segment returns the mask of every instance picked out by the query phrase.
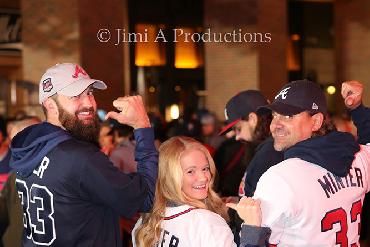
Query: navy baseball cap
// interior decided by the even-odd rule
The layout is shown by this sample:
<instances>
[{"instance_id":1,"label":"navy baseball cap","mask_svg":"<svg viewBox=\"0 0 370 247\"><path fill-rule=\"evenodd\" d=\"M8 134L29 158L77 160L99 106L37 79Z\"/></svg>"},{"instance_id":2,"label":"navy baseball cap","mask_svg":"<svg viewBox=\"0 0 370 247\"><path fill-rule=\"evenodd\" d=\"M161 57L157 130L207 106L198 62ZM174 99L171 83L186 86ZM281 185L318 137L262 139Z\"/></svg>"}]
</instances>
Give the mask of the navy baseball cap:
<instances>
[{"instance_id":1,"label":"navy baseball cap","mask_svg":"<svg viewBox=\"0 0 370 247\"><path fill-rule=\"evenodd\" d=\"M272 103L268 105L260 108L266 108L283 115L288 116L295 115L300 113L304 111L308 111L312 114L320 113L327 114L327 107L326 98L324 92L317 83L311 81L304 79L306 80L301 80L293 81L285 85L279 93L275 97Z\"/></svg>"},{"instance_id":2,"label":"navy baseball cap","mask_svg":"<svg viewBox=\"0 0 370 247\"><path fill-rule=\"evenodd\" d=\"M225 109L225 117L227 125L219 132L219 135L225 134L227 132L236 124L243 118L247 116L252 112L257 112L258 107L264 106L268 104L268 102L264 96L260 92L256 90L247 90L239 93L231 98L227 103Z\"/></svg>"}]
</instances>

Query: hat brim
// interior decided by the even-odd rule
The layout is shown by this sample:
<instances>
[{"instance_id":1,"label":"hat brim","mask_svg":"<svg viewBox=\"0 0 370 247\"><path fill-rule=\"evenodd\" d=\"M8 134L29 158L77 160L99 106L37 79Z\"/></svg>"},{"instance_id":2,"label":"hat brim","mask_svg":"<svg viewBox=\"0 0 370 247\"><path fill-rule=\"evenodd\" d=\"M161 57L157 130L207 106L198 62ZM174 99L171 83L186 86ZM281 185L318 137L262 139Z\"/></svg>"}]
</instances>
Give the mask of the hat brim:
<instances>
[{"instance_id":1,"label":"hat brim","mask_svg":"<svg viewBox=\"0 0 370 247\"><path fill-rule=\"evenodd\" d=\"M240 119L238 119L228 124L221 129L221 131L217 134L219 135L223 135L230 131L232 127L240 121L242 120Z\"/></svg>"},{"instance_id":2,"label":"hat brim","mask_svg":"<svg viewBox=\"0 0 370 247\"><path fill-rule=\"evenodd\" d=\"M101 81L93 79L80 79L69 85L57 92L59 94L61 94L70 97L77 96L79 95L91 85L96 89L103 90L105 90L107 87L105 83Z\"/></svg>"},{"instance_id":3,"label":"hat brim","mask_svg":"<svg viewBox=\"0 0 370 247\"><path fill-rule=\"evenodd\" d=\"M298 114L306 110L299 107L294 106L285 104L280 102L274 102L270 104L265 106L260 107L259 110L270 110L279 114L286 116L290 116Z\"/></svg>"}]
</instances>

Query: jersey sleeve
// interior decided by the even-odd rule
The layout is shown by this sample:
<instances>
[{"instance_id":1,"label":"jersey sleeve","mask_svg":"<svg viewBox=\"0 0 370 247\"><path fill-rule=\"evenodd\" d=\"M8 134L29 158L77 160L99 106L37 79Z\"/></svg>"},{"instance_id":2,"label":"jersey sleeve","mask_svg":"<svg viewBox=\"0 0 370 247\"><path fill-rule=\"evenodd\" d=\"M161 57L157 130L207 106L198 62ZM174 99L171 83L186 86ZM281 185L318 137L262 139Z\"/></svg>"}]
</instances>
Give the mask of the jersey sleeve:
<instances>
[{"instance_id":1,"label":"jersey sleeve","mask_svg":"<svg viewBox=\"0 0 370 247\"><path fill-rule=\"evenodd\" d=\"M224 247L237 247L234 241L234 237L232 233L230 228L222 217L216 214L205 214L203 215L199 215L199 220L198 224L193 224L199 226L199 231L200 237L198 238L201 243L193 245L196 246L201 246Z\"/></svg>"},{"instance_id":2,"label":"jersey sleeve","mask_svg":"<svg viewBox=\"0 0 370 247\"><path fill-rule=\"evenodd\" d=\"M358 139L358 143L365 145L366 144L370 144L370 108L368 108L362 105L351 111L351 116L354 123L357 128Z\"/></svg>"},{"instance_id":3,"label":"jersey sleeve","mask_svg":"<svg viewBox=\"0 0 370 247\"><path fill-rule=\"evenodd\" d=\"M119 171L105 155L98 150L96 152L87 154L81 154L81 162L86 164L81 165L80 178L80 185L81 197L87 196L89 200L99 204L113 208L120 215L126 217L130 217L138 211L145 212L149 211L152 205L154 198L155 184L157 175L158 157L158 153L154 146L154 134L152 128L138 129L135 133L135 137L137 142L136 153L136 159L138 162L138 173L126 174Z\"/></svg>"},{"instance_id":4,"label":"jersey sleeve","mask_svg":"<svg viewBox=\"0 0 370 247\"><path fill-rule=\"evenodd\" d=\"M134 131L135 141L136 141L135 152L135 160L137 163L137 173L141 175L148 186L148 194L140 211L144 212L148 212L152 207L154 201L156 180L158 175L158 152L155 147L154 140L154 132L153 128L142 128Z\"/></svg>"},{"instance_id":5,"label":"jersey sleeve","mask_svg":"<svg viewBox=\"0 0 370 247\"><path fill-rule=\"evenodd\" d=\"M369 175L370 169L370 146L364 145L360 145L361 149L356 155L355 160L354 162L359 163L357 166L362 166L365 171L364 175L363 173L364 179L365 182L366 180L366 185L365 183L366 189L366 193L369 192L370 188L370 173Z\"/></svg>"},{"instance_id":6,"label":"jersey sleeve","mask_svg":"<svg viewBox=\"0 0 370 247\"><path fill-rule=\"evenodd\" d=\"M283 234L285 226L292 215L292 211L294 207L293 203L294 201L293 193L286 183L283 177L275 173L271 172L271 169L262 175L259 181L254 195L254 199L258 199L261 201L262 219L262 226L271 228L271 235L269 241L270 244L275 245L279 244L281 237Z\"/></svg>"},{"instance_id":7,"label":"jersey sleeve","mask_svg":"<svg viewBox=\"0 0 370 247\"><path fill-rule=\"evenodd\" d=\"M244 225L243 223L241 231L240 247L261 247L266 246L267 242L268 244L268 239L271 233L271 230L267 227L259 227L248 225Z\"/></svg>"},{"instance_id":8,"label":"jersey sleeve","mask_svg":"<svg viewBox=\"0 0 370 247\"><path fill-rule=\"evenodd\" d=\"M135 247L137 246L136 241L136 233L137 229L141 226L142 222L142 218L140 217L136 223L131 233L132 242L132 246Z\"/></svg>"}]
</instances>

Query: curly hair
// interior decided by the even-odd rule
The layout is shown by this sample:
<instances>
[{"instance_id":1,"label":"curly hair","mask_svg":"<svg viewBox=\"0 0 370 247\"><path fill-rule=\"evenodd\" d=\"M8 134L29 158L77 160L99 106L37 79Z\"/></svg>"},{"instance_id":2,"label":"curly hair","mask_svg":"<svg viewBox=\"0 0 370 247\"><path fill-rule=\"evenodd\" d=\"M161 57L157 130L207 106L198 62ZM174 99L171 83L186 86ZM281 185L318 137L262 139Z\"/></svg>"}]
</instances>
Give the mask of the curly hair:
<instances>
[{"instance_id":1,"label":"curly hair","mask_svg":"<svg viewBox=\"0 0 370 247\"><path fill-rule=\"evenodd\" d=\"M322 126L321 125L320 129L312 133L312 137L321 136L323 136L333 131L336 131L337 129L336 127L329 116L328 115L324 115ZM311 113L308 114L312 115Z\"/></svg>"},{"instance_id":2,"label":"curly hair","mask_svg":"<svg viewBox=\"0 0 370 247\"><path fill-rule=\"evenodd\" d=\"M272 116L271 113L257 114L256 112L257 118L257 124L253 134L253 143L259 143L263 141L268 137L271 135L270 129L270 125L272 120ZM243 120L248 121L249 119L249 115L247 115L247 116L243 118Z\"/></svg>"}]
</instances>

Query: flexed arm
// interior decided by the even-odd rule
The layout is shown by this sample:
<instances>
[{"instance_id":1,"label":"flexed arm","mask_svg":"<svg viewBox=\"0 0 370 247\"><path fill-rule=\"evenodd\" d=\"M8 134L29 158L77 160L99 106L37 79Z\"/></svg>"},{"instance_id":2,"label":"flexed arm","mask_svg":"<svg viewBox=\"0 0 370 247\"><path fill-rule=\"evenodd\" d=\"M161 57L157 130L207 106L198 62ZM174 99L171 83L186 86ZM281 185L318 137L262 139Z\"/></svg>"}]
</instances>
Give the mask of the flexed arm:
<instances>
[{"instance_id":1,"label":"flexed arm","mask_svg":"<svg viewBox=\"0 0 370 247\"><path fill-rule=\"evenodd\" d=\"M370 143L370 109L362 105L363 86L360 82L356 81L347 81L342 83L342 88L341 93L345 103L346 107L350 109L351 116L354 123L357 128L358 134L358 142L361 144L366 144Z\"/></svg>"}]
</instances>

